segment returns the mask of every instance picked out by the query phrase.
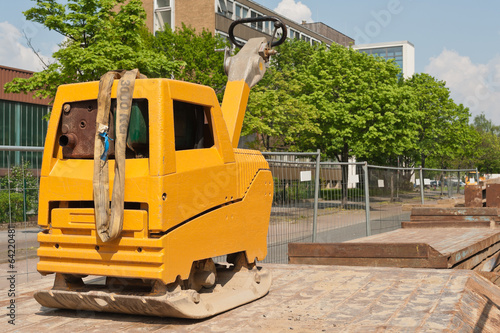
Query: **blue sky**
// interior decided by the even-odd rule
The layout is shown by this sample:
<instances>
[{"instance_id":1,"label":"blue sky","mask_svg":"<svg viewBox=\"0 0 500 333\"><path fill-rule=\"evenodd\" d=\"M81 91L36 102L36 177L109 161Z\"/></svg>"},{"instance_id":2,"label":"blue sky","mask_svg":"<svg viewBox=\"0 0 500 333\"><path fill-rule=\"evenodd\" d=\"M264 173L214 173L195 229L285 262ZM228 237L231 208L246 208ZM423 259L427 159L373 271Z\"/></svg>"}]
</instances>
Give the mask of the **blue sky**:
<instances>
[{"instance_id":1,"label":"blue sky","mask_svg":"<svg viewBox=\"0 0 500 333\"><path fill-rule=\"evenodd\" d=\"M425 0L252 0L299 22L304 20L324 23L355 39L357 44L409 40L415 47L415 58L416 72L426 72L446 82L456 102L463 103L470 108L473 116L483 112L497 124L500 124L500 113L496 110L500 102L500 1L488 0L479 1L451 0L430 1ZM30 37L34 46L44 57L49 57L62 40L61 36L38 25L25 20L22 11L31 8L35 2L28 0L3 1L0 16L0 64L15 67L34 70L41 69L41 65L26 44L22 31Z\"/></svg>"},{"instance_id":2,"label":"blue sky","mask_svg":"<svg viewBox=\"0 0 500 333\"><path fill-rule=\"evenodd\" d=\"M295 9L301 5L307 6L310 10L312 20L316 22L322 22L355 39L357 44L366 42L360 31L367 37L371 43L407 40L415 45L416 53L416 72L423 72L431 57L439 56L444 49L453 50L464 56L469 56L474 63L485 63L500 52L500 2L491 0L487 1L443 0L439 1L421 0L341 0L304 0L300 1L288 0L258 0L257 2L271 9L277 8L279 3L295 3ZM292 4L289 8L291 15L294 14ZM398 13L392 15L391 10Z\"/></svg>"}]
</instances>

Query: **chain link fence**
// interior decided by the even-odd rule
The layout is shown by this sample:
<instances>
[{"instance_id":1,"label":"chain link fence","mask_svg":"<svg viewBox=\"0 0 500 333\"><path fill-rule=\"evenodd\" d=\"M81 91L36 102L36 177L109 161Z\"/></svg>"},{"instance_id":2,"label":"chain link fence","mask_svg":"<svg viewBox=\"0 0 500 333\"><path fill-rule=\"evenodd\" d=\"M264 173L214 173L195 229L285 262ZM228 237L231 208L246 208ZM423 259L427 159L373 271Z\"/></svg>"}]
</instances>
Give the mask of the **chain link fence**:
<instances>
[{"instance_id":1,"label":"chain link fence","mask_svg":"<svg viewBox=\"0 0 500 333\"><path fill-rule=\"evenodd\" d=\"M401 222L409 220L411 207L415 205L434 204L439 200L462 196L464 192L463 178L469 173L477 173L477 169L449 170L376 166L361 162L340 163L336 162L321 162L318 153L263 153L269 164L273 174L275 189L268 236L268 256L265 261L273 263L288 263L287 251L289 242L341 242L397 229L401 227Z\"/></svg>"},{"instance_id":2,"label":"chain link fence","mask_svg":"<svg viewBox=\"0 0 500 333\"><path fill-rule=\"evenodd\" d=\"M36 252L39 245L35 237L40 230L37 225L39 189L39 178L43 147L0 146L0 266L1 270L0 279L0 288L5 287L8 282L9 272L16 272L17 283L27 282L41 277L36 271Z\"/></svg>"},{"instance_id":3,"label":"chain link fence","mask_svg":"<svg viewBox=\"0 0 500 333\"><path fill-rule=\"evenodd\" d=\"M464 188L463 178L470 172L478 174L476 169L448 170L373 166L363 162L340 163L336 162L321 162L319 150L315 153L263 153L267 160L272 171L274 183L274 195L268 234L268 255L264 262L277 263L287 263L288 259L287 251L289 242L340 242L401 228L401 222L409 219L411 205L431 204L443 199L462 195ZM35 237L40 229L36 226L37 206L42 147L18 147L0 146L0 151L18 152L16 160L22 163L15 163L10 159L11 153L4 154L7 167L0 169L0 227L2 250L0 265L7 265L7 226L13 226L16 230L16 261L24 260L21 275L25 273L27 281L31 276L40 277L36 271L36 251L38 244ZM25 162L33 153L40 154L40 158L35 158L31 164Z\"/></svg>"}]
</instances>

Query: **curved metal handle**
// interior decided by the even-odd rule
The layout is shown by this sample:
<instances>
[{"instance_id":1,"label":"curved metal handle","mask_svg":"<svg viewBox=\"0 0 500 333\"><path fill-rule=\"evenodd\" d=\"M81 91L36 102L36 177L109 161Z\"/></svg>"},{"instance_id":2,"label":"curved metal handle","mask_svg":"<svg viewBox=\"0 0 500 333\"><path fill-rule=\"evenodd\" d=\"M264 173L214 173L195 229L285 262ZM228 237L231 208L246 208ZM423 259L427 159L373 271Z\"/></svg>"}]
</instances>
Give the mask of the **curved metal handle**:
<instances>
[{"instance_id":1,"label":"curved metal handle","mask_svg":"<svg viewBox=\"0 0 500 333\"><path fill-rule=\"evenodd\" d=\"M235 21L230 25L228 33L230 39L233 44L241 48L245 45L244 44L236 40L234 36L234 29L236 25L241 24L255 22L259 22L270 21L274 22L275 29L281 28L283 32L281 37L277 42L272 42L271 47L277 46L282 44L286 40L287 36L287 29L285 24L279 19L275 17L267 16L262 16L264 17L248 18L240 19Z\"/></svg>"}]
</instances>

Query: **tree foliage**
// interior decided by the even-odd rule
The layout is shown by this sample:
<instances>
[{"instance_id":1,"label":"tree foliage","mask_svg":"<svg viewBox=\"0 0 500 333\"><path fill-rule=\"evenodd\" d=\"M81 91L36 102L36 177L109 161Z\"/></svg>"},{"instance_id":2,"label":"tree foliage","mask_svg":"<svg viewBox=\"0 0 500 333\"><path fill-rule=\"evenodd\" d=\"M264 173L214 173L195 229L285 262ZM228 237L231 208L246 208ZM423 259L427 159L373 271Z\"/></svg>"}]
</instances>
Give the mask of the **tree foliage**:
<instances>
[{"instance_id":1,"label":"tree foliage","mask_svg":"<svg viewBox=\"0 0 500 333\"><path fill-rule=\"evenodd\" d=\"M494 125L492 121L486 118L485 114L483 113L482 113L473 118L473 125L476 130L481 133L490 133L496 136L500 136L500 126L496 125Z\"/></svg>"},{"instance_id":2,"label":"tree foliage","mask_svg":"<svg viewBox=\"0 0 500 333\"><path fill-rule=\"evenodd\" d=\"M472 125L476 131L478 142L474 150L471 154L470 163L474 163L482 173L500 173L500 126L494 125L491 120L487 119L483 113L474 118Z\"/></svg>"},{"instance_id":3,"label":"tree foliage","mask_svg":"<svg viewBox=\"0 0 500 333\"><path fill-rule=\"evenodd\" d=\"M183 62L181 69L173 74L171 78L209 86L214 89L220 100L222 100L222 96L227 80L223 67L224 59L224 52L216 52L217 49L223 49L229 44L222 36L215 36L210 32L204 29L201 33L197 33L194 29L183 24L181 28L178 28L174 31L167 26L164 31L158 32L149 39L151 47L157 50L168 58Z\"/></svg>"},{"instance_id":4,"label":"tree foliage","mask_svg":"<svg viewBox=\"0 0 500 333\"><path fill-rule=\"evenodd\" d=\"M397 84L397 75L399 71L394 62L390 62L334 44L330 49L322 48L312 58L308 63L309 70L313 75L306 92L311 103L315 104L320 112L322 136L317 138L318 147L330 157L336 157L339 161L346 162L352 155L358 158L372 159L381 154L389 156L402 153L406 147L413 145L411 139L415 132L415 125L412 121L413 113L409 112L412 108L413 98L411 91Z\"/></svg>"},{"instance_id":5,"label":"tree foliage","mask_svg":"<svg viewBox=\"0 0 500 333\"><path fill-rule=\"evenodd\" d=\"M429 157L434 166L442 168L452 166L452 161L467 153L472 145L476 144L476 139L473 132L468 124L470 115L469 110L462 105L457 105L450 97L450 91L445 85L445 81L440 81L433 77L424 73L416 74L403 84L410 87L414 90L416 99L416 107L413 111L417 117L415 119L418 126L418 133L416 137L416 145L415 149L406 151L406 155L412 157L415 162L419 162L424 168Z\"/></svg>"},{"instance_id":6,"label":"tree foliage","mask_svg":"<svg viewBox=\"0 0 500 333\"><path fill-rule=\"evenodd\" d=\"M317 125L318 111L314 105L308 102L303 92L304 86L302 66L307 55L313 53L314 49L306 43L294 41L283 44L278 54L272 58L272 63L261 82L251 90L242 131L242 135L256 134L256 139L253 143L253 148L267 150L287 150L296 151L312 149L313 143L310 135L321 135L321 130Z\"/></svg>"},{"instance_id":7,"label":"tree foliage","mask_svg":"<svg viewBox=\"0 0 500 333\"><path fill-rule=\"evenodd\" d=\"M97 80L109 70L139 68L140 72L150 77L168 77L178 72L183 63L170 58L159 49L152 48L148 42L150 35L145 26L146 15L140 0L70 0L64 5L55 0L36 0L36 6L24 12L27 19L31 21L40 23L50 30L54 30L64 36L64 40L57 51L52 56L55 61L46 65L44 70L36 73L30 78L17 78L5 85L5 91L14 93L25 92L35 92L35 96L54 98L58 85Z\"/></svg>"},{"instance_id":8,"label":"tree foliage","mask_svg":"<svg viewBox=\"0 0 500 333\"><path fill-rule=\"evenodd\" d=\"M312 46L304 42L294 42L285 43L279 50L279 54L272 62L267 76L251 95L245 122L245 134L255 131L263 138L273 136L278 146L263 145L268 149L289 147L304 150L315 150L319 148L327 157L345 162L352 156L371 158L381 154L399 154L412 145L411 138L417 128L412 122L413 115L410 111L412 104L412 93L410 89L398 85L397 76L399 70L394 63L375 58L338 45L332 45L329 49L322 46Z\"/></svg>"}]
</instances>

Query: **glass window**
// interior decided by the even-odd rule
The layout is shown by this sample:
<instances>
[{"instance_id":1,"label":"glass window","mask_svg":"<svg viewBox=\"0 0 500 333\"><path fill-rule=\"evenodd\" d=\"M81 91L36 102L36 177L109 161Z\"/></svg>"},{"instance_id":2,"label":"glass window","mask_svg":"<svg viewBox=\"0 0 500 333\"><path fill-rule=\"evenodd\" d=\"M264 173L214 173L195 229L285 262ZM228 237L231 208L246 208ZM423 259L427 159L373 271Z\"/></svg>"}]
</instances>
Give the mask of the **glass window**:
<instances>
[{"instance_id":1,"label":"glass window","mask_svg":"<svg viewBox=\"0 0 500 333\"><path fill-rule=\"evenodd\" d=\"M159 9L155 11L155 31L164 31L166 23L170 27L172 27L172 19L171 10L161 10Z\"/></svg>"},{"instance_id":2,"label":"glass window","mask_svg":"<svg viewBox=\"0 0 500 333\"><path fill-rule=\"evenodd\" d=\"M252 11L251 10L251 14L250 17L253 18L257 18L258 16L258 14L256 12ZM251 22L251 27L253 28L257 28L257 22Z\"/></svg>"},{"instance_id":3,"label":"glass window","mask_svg":"<svg viewBox=\"0 0 500 333\"><path fill-rule=\"evenodd\" d=\"M218 0L217 7L217 12L229 18L232 18L233 14L234 2L231 0Z\"/></svg>"},{"instance_id":4,"label":"glass window","mask_svg":"<svg viewBox=\"0 0 500 333\"><path fill-rule=\"evenodd\" d=\"M170 7L170 0L156 0L157 4L157 8Z\"/></svg>"},{"instance_id":5,"label":"glass window","mask_svg":"<svg viewBox=\"0 0 500 333\"><path fill-rule=\"evenodd\" d=\"M263 31L266 33L270 33L269 24L271 23L268 21L264 21L263 24Z\"/></svg>"},{"instance_id":6,"label":"glass window","mask_svg":"<svg viewBox=\"0 0 500 333\"><path fill-rule=\"evenodd\" d=\"M173 14L170 0L156 0L155 4L154 21L154 31L163 31L167 23L172 29L173 25L172 13Z\"/></svg>"},{"instance_id":7,"label":"glass window","mask_svg":"<svg viewBox=\"0 0 500 333\"><path fill-rule=\"evenodd\" d=\"M175 145L175 150L199 149L213 147L214 142L211 123L211 119L209 109L199 105L178 101L174 101L173 105L174 107L174 123Z\"/></svg>"},{"instance_id":8,"label":"glass window","mask_svg":"<svg viewBox=\"0 0 500 333\"><path fill-rule=\"evenodd\" d=\"M235 7L235 19L240 19L242 18L241 14L242 16L242 7L238 4L236 4Z\"/></svg>"}]
</instances>

